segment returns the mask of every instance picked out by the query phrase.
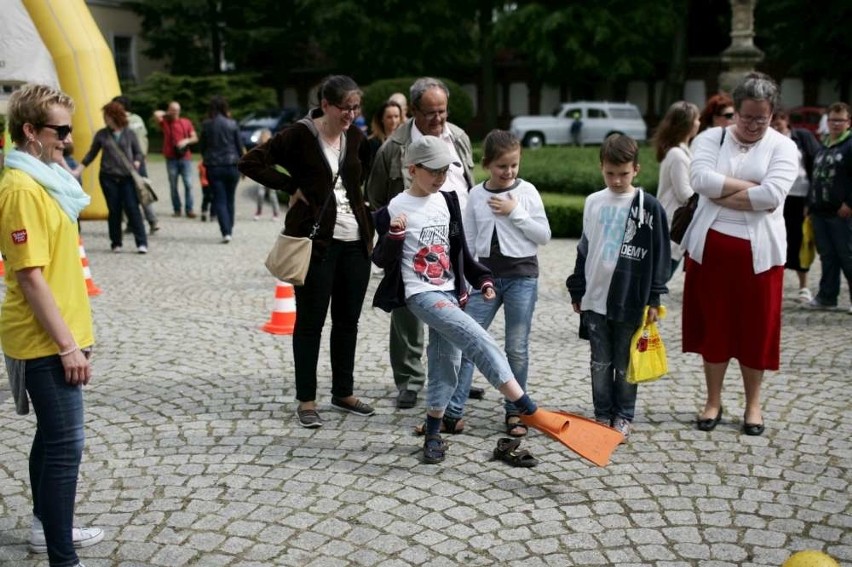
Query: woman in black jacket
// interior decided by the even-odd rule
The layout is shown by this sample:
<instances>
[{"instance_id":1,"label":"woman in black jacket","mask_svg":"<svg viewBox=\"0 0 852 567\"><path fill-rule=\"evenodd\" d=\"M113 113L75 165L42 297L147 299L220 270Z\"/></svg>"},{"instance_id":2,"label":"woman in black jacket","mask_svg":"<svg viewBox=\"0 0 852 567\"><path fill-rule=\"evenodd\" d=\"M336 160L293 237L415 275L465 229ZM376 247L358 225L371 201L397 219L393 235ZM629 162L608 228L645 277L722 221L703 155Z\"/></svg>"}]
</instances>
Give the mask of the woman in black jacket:
<instances>
[{"instance_id":1,"label":"woman in black jacket","mask_svg":"<svg viewBox=\"0 0 852 567\"><path fill-rule=\"evenodd\" d=\"M207 177L212 193L212 207L219 224L223 243L229 243L232 238L235 209L235 194L240 175L237 165L241 156L244 152L236 122L231 119L227 100L217 95L211 99L207 118L202 124L202 131L200 146Z\"/></svg>"},{"instance_id":2,"label":"woman in black jacket","mask_svg":"<svg viewBox=\"0 0 852 567\"><path fill-rule=\"evenodd\" d=\"M330 337L332 380L331 405L337 409L364 416L373 415L374 409L353 395L354 368L358 323L370 275L370 260L374 231L372 220L365 205L362 186L370 164L370 149L363 132L353 123L361 108L361 91L351 78L344 76L330 76L321 84L318 93L320 104L305 117L247 153L240 162L239 171L264 186L290 194L289 209L285 219L285 235L305 237L311 234L315 222L320 227L313 242L311 262L304 285L294 287L298 311L293 336L293 345L296 381L297 417L303 427L314 428L322 426L316 403L317 367L322 329L331 303L332 327Z\"/></svg>"}]
</instances>

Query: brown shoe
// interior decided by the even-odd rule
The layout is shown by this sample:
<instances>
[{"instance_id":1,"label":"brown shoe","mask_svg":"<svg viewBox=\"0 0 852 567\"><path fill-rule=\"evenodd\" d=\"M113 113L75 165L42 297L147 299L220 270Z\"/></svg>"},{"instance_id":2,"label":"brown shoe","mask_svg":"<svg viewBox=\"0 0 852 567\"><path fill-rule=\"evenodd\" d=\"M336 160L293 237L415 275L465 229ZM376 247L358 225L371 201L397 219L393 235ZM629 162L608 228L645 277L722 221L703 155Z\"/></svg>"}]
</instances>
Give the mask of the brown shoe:
<instances>
[{"instance_id":1,"label":"brown shoe","mask_svg":"<svg viewBox=\"0 0 852 567\"><path fill-rule=\"evenodd\" d=\"M192 219L196 218L197 215L193 212L191 211L187 211L186 213L186 217L188 218L192 218Z\"/></svg>"}]
</instances>

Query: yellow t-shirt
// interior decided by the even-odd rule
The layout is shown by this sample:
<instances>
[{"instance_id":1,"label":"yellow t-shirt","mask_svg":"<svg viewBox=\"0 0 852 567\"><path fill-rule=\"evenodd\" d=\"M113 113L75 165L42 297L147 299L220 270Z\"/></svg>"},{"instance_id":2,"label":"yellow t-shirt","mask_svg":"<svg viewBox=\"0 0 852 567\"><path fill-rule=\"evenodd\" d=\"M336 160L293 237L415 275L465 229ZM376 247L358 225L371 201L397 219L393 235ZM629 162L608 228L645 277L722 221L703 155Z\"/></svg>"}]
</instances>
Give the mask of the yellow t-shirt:
<instances>
[{"instance_id":1,"label":"yellow t-shirt","mask_svg":"<svg viewBox=\"0 0 852 567\"><path fill-rule=\"evenodd\" d=\"M57 354L59 347L42 327L25 298L17 281L16 272L24 268L40 267L63 319L81 348L91 346L94 342L91 310L80 258L77 226L43 187L23 171L7 168L0 171L0 250L4 259L6 291L0 314L0 341L4 353L13 358L25 360Z\"/></svg>"}]
</instances>

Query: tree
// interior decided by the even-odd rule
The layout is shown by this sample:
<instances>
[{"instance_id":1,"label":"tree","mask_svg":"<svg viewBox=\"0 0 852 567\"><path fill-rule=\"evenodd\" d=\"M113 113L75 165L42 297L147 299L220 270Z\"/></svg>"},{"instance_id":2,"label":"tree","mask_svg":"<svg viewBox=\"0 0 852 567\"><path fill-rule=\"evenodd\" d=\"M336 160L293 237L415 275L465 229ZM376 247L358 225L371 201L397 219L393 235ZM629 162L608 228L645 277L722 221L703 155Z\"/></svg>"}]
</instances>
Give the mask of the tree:
<instances>
[{"instance_id":1,"label":"tree","mask_svg":"<svg viewBox=\"0 0 852 567\"><path fill-rule=\"evenodd\" d=\"M671 43L677 23L677 10L683 10L683 3L676 0L660 0L654 3L638 2L634 0L610 0L594 3L568 3L552 0L518 2L515 10L506 11L497 23L496 36L504 48L513 49L525 59L537 80L552 84L566 83L580 88L606 82L619 88L619 83L629 79L654 77L661 65L671 56Z\"/></svg>"},{"instance_id":2,"label":"tree","mask_svg":"<svg viewBox=\"0 0 852 567\"><path fill-rule=\"evenodd\" d=\"M849 83L852 78L852 59L844 56L852 51L852 36L849 32L848 22L852 21L852 4L845 0L820 0L814 3L797 0L767 0L758 3L755 14L756 42L767 54L767 58L786 64L788 73L799 75L814 82L823 77L836 79L842 101L850 99Z\"/></svg>"}]
</instances>

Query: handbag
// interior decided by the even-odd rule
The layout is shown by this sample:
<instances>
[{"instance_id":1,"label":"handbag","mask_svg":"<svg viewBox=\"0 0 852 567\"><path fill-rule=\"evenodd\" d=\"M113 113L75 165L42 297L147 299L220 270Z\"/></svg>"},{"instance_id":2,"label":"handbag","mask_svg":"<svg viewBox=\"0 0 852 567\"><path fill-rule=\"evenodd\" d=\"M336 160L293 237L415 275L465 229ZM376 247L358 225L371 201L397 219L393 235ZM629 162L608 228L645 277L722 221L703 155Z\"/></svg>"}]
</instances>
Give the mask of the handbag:
<instances>
[{"instance_id":1,"label":"handbag","mask_svg":"<svg viewBox=\"0 0 852 567\"><path fill-rule=\"evenodd\" d=\"M131 162L123 150L119 147L114 138L110 135L107 140L111 147L117 154L134 182L137 196L139 203L143 206L147 206L159 200L154 190L149 178L141 176Z\"/></svg>"},{"instance_id":2,"label":"handbag","mask_svg":"<svg viewBox=\"0 0 852 567\"><path fill-rule=\"evenodd\" d=\"M670 226L670 239L677 244L681 244L686 231L688 229L698 205L698 201L699 197L697 193L693 193L687 201L676 209L672 215ZM722 133L719 145L721 147L724 141L726 134L726 129L722 127Z\"/></svg>"},{"instance_id":3,"label":"handbag","mask_svg":"<svg viewBox=\"0 0 852 567\"><path fill-rule=\"evenodd\" d=\"M802 224L802 239L799 251L799 264L801 268L808 269L816 258L816 247L812 221L810 216L806 216Z\"/></svg>"},{"instance_id":4,"label":"handbag","mask_svg":"<svg viewBox=\"0 0 852 567\"><path fill-rule=\"evenodd\" d=\"M320 222L334 192L332 188L314 224L308 237L295 237L284 234L284 229L278 234L272 248L266 258L265 265L268 271L279 280L295 286L300 286L304 284L309 269L312 252L312 243L319 230ZM333 182L332 187L336 186L337 175Z\"/></svg>"},{"instance_id":5,"label":"handbag","mask_svg":"<svg viewBox=\"0 0 852 567\"><path fill-rule=\"evenodd\" d=\"M630 349L630 357L627 378L627 382L633 384L639 384L656 380L662 377L668 373L666 351L656 322L641 325L631 338ZM665 307L658 307L660 319L665 316ZM643 321L647 321L647 308L646 306Z\"/></svg>"}]
</instances>

